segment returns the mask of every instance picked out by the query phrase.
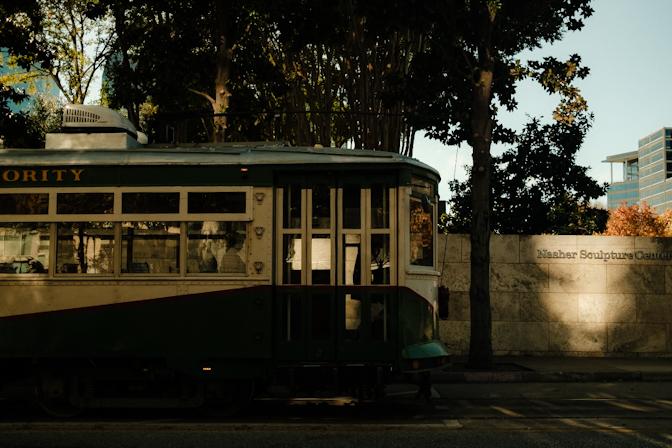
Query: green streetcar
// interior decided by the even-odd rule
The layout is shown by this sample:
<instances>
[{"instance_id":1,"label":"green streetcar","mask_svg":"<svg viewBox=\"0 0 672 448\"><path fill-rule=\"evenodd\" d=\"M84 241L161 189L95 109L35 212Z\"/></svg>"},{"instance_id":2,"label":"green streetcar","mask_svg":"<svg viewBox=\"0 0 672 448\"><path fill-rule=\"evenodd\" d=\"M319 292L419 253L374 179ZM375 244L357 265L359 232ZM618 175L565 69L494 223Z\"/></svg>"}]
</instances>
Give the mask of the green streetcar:
<instances>
[{"instance_id":1,"label":"green streetcar","mask_svg":"<svg viewBox=\"0 0 672 448\"><path fill-rule=\"evenodd\" d=\"M297 148L271 143L143 146L131 123L102 107L70 106L65 109L63 133L49 134L45 150L0 149L0 394L29 383L42 407L54 415L66 415L80 408L235 405L254 397L343 396L377 398L396 375L427 378L427 372L445 365L449 355L437 335L438 283L436 240L438 173L423 163L393 153L327 148Z\"/></svg>"}]
</instances>

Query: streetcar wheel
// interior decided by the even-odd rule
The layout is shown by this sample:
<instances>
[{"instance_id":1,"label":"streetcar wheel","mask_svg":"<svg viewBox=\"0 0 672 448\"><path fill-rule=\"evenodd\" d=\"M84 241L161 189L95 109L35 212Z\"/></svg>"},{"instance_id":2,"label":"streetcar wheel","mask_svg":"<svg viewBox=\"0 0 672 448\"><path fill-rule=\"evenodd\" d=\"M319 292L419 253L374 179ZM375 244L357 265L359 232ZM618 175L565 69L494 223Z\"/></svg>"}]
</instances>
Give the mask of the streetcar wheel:
<instances>
[{"instance_id":1,"label":"streetcar wheel","mask_svg":"<svg viewBox=\"0 0 672 448\"><path fill-rule=\"evenodd\" d=\"M39 375L35 385L35 400L37 407L51 417L64 419L74 417L82 413L82 408L74 404L71 399L71 394L76 378L72 376L62 375L46 372Z\"/></svg>"}]
</instances>

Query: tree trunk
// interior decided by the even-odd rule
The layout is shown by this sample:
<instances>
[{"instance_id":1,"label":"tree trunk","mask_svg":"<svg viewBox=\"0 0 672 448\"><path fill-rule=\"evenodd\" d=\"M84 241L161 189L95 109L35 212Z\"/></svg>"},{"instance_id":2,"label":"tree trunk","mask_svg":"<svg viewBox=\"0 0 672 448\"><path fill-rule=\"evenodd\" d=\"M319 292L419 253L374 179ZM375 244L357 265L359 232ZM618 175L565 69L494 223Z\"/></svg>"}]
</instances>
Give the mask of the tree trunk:
<instances>
[{"instance_id":1,"label":"tree trunk","mask_svg":"<svg viewBox=\"0 0 672 448\"><path fill-rule=\"evenodd\" d=\"M77 255L81 273L87 273L88 267L85 249L85 237L84 228L81 223L78 228L78 236Z\"/></svg>"},{"instance_id":2,"label":"tree trunk","mask_svg":"<svg viewBox=\"0 0 672 448\"><path fill-rule=\"evenodd\" d=\"M494 14L487 14L487 19L484 24L482 41L478 51L478 65L476 83L473 94L471 125L471 143L473 148L472 191L471 263L470 299L471 327L469 366L473 368L492 369L492 332L490 294L490 176L491 169L490 154L492 127L492 116L491 103L494 62L490 39L494 18Z\"/></svg>"},{"instance_id":3,"label":"tree trunk","mask_svg":"<svg viewBox=\"0 0 672 448\"><path fill-rule=\"evenodd\" d=\"M471 319L471 332L469 358L469 366L490 369L492 362L491 323L490 288L490 253L489 249L490 229L490 144L482 134L474 132L473 150L472 189L471 263L470 301Z\"/></svg>"},{"instance_id":4,"label":"tree trunk","mask_svg":"<svg viewBox=\"0 0 672 448\"><path fill-rule=\"evenodd\" d=\"M127 37L126 25L124 19L127 8L123 5L113 5L112 6L115 28L119 50L121 54L121 71L123 74L122 78L125 83L124 90L128 90L123 95L123 101L128 113L128 118L138 130L140 128L139 106L135 101L135 92L136 88L133 82L134 78L129 56L129 45ZM115 88L120 89L119 84Z\"/></svg>"},{"instance_id":5,"label":"tree trunk","mask_svg":"<svg viewBox=\"0 0 672 448\"><path fill-rule=\"evenodd\" d=\"M226 115L215 115L217 114L225 114L228 110L231 95L228 84L230 79L234 38L233 34L234 25L231 21L233 16L232 12L232 6L230 0L217 0L215 3L215 12L217 21L216 34L217 49L216 60L215 93L214 101L212 102L213 112L215 114L213 125L214 123L213 142L223 142L225 139L228 122Z\"/></svg>"}]
</instances>

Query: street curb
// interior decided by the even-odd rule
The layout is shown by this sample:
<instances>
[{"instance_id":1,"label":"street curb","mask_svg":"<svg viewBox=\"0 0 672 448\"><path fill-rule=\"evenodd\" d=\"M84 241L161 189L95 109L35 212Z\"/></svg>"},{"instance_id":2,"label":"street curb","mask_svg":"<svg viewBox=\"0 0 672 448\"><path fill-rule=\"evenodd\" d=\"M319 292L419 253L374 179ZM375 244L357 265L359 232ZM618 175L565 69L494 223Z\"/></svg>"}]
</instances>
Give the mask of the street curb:
<instances>
[{"instance_id":1,"label":"street curb","mask_svg":"<svg viewBox=\"0 0 672 448\"><path fill-rule=\"evenodd\" d=\"M585 382L672 382L672 373L636 372L552 372L518 371L493 372L489 371L475 371L473 372L443 372L432 375L432 382L436 384L446 383L535 383L570 382L574 383Z\"/></svg>"}]
</instances>

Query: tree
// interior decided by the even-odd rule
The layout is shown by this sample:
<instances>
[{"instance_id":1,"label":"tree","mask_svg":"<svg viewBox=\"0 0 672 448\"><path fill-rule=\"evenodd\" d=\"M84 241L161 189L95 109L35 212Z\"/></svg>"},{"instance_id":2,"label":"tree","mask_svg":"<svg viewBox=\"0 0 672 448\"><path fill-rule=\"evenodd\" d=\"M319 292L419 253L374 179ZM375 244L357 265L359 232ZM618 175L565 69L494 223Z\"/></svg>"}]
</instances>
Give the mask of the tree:
<instances>
[{"instance_id":1,"label":"tree","mask_svg":"<svg viewBox=\"0 0 672 448\"><path fill-rule=\"evenodd\" d=\"M5 147L31 147L36 139L30 132L30 127L28 118L25 113L16 113L11 110L9 106L9 102L18 103L22 101L27 97L24 93L16 91L10 87L0 84L0 148Z\"/></svg>"},{"instance_id":2,"label":"tree","mask_svg":"<svg viewBox=\"0 0 672 448\"><path fill-rule=\"evenodd\" d=\"M405 97L404 88L414 56L424 48L424 28L415 25L411 2L367 1L348 0L339 2L305 0L300 2L286 1L271 15L278 18L278 43L272 57L281 62L283 76L290 88L282 109L298 112L292 120L299 131L298 144L341 145L349 141L354 147L394 152L411 155L415 130L406 118L409 104Z\"/></svg>"},{"instance_id":3,"label":"tree","mask_svg":"<svg viewBox=\"0 0 672 448\"><path fill-rule=\"evenodd\" d=\"M249 31L250 20L255 14L254 10L250 11L243 7L239 11L240 3L229 0L214 0L210 8L214 20L209 26L211 44L214 48L213 62L214 68L214 81L211 88L206 91L194 89L190 90L206 99L210 104L214 118L214 124L213 141L223 143L228 125L227 114L232 96L231 81L235 52L242 34Z\"/></svg>"},{"instance_id":4,"label":"tree","mask_svg":"<svg viewBox=\"0 0 672 448\"><path fill-rule=\"evenodd\" d=\"M115 54L107 69L110 106L127 108L130 117L137 125L140 105L149 98L158 109L157 122L168 122L172 115L183 124L171 124L180 134L185 122L194 123L201 120L211 139L284 140L301 145L339 146L351 141L354 146L411 154L414 130L406 118L408 104L402 91L414 55L423 48L423 27L411 26L412 6L410 2L365 2L352 0L340 2L318 1L245 2L233 3L217 0L206 3L139 1L134 3L105 0L100 7L115 18ZM203 14L203 9L214 13ZM187 131L193 137L193 128Z\"/></svg>"},{"instance_id":5,"label":"tree","mask_svg":"<svg viewBox=\"0 0 672 448\"><path fill-rule=\"evenodd\" d=\"M38 94L31 97L31 102L27 112L31 127L33 132L39 140L36 145L30 147L43 147L45 142L47 133L58 132L61 127L63 115L63 104L59 99L48 96Z\"/></svg>"},{"instance_id":6,"label":"tree","mask_svg":"<svg viewBox=\"0 0 672 448\"><path fill-rule=\"evenodd\" d=\"M41 27L33 38L41 44L49 55L49 63L44 65L44 59L25 54L12 57L18 65L28 69L5 77L8 82L13 84L26 83L35 83L45 78L52 80L69 103L82 104L88 97L92 83L99 70L109 55L111 35L110 20L107 16L92 18L90 12L95 3L83 0L35 0L33 3L41 20Z\"/></svg>"},{"instance_id":7,"label":"tree","mask_svg":"<svg viewBox=\"0 0 672 448\"><path fill-rule=\"evenodd\" d=\"M456 0L447 4L441 1L425 2L417 11L429 13L436 32L430 34L427 53L415 58L411 96L416 99L417 112L415 122L418 128L428 129L428 135L447 144L469 143L473 150L473 166L470 179L472 203L471 232L471 329L469 365L489 369L492 363L491 321L489 281L491 215L490 186L492 165L490 152L492 141L511 141L511 134L496 121L497 108L516 109L516 82L525 77L536 79L547 91L562 95L560 107L556 111L557 118L571 122L573 113L586 109L586 104L572 82L587 75L588 70L580 66L580 58L575 55L564 63L552 58L523 64L515 59L522 50L538 48L542 43L557 41L565 32L582 28L584 19L593 13L588 0Z\"/></svg>"},{"instance_id":8,"label":"tree","mask_svg":"<svg viewBox=\"0 0 672 448\"><path fill-rule=\"evenodd\" d=\"M113 0L101 0L96 11L97 15L110 14L114 19L115 38L113 56L106 67L108 100L111 107L124 107L128 112L129 118L138 126L140 122L140 110L144 103L150 103L162 118L155 123L156 127L169 126L175 130L175 139L206 140L222 141L231 130L230 121L232 102L237 96L243 102L255 97L255 92L274 82L269 77L262 84L256 74L264 71L268 62L259 57L263 52L258 40L269 31L266 21L266 15L258 11L263 2L231 2L223 0L211 0L207 2L142 0L137 2ZM163 139L157 129L149 130L154 138Z\"/></svg>"},{"instance_id":9,"label":"tree","mask_svg":"<svg viewBox=\"0 0 672 448\"><path fill-rule=\"evenodd\" d=\"M187 89L202 82L207 59L200 54L194 54L193 48L202 48L202 14L198 5L189 1L184 2L143 0L135 2L112 0L101 0L90 13L96 17L112 16L114 30L111 55L106 62L103 84L103 97L108 107L126 110L129 120L139 128L141 109L146 104L151 104L158 110L171 111L180 108L189 110L195 108L197 97ZM157 129L145 129L152 139L162 141Z\"/></svg>"},{"instance_id":10,"label":"tree","mask_svg":"<svg viewBox=\"0 0 672 448\"><path fill-rule=\"evenodd\" d=\"M45 97L41 95L36 95L29 98L30 103L25 110L19 113L9 113L3 120L0 116L0 120L6 128L0 132L0 136L4 141L5 146L15 148L37 148L44 147L47 133L60 130L62 119L62 113L63 109L62 104L55 99ZM4 95L0 90L0 98Z\"/></svg>"},{"instance_id":11,"label":"tree","mask_svg":"<svg viewBox=\"0 0 672 448\"><path fill-rule=\"evenodd\" d=\"M37 74L50 76L56 84L68 103L83 104L89 95L93 80L109 55L112 36L110 18L106 16L93 18L89 14L92 2L85 0L38 0L44 18L43 38L50 51L54 56L53 62L49 67L37 66L33 67Z\"/></svg>"},{"instance_id":12,"label":"tree","mask_svg":"<svg viewBox=\"0 0 672 448\"><path fill-rule=\"evenodd\" d=\"M44 59L34 55L24 54L14 57L12 62L27 69L5 77L10 84L35 83L42 79L47 78L52 80L69 103L83 104L89 95L93 80L109 55L111 36L110 19L106 16L92 18L90 12L95 2L83 0L35 0L31 2L41 20L39 29L32 38L39 42L49 54L49 63L44 65Z\"/></svg>"},{"instance_id":13,"label":"tree","mask_svg":"<svg viewBox=\"0 0 672 448\"><path fill-rule=\"evenodd\" d=\"M606 184L601 185L587 174L587 168L576 164L575 158L593 118L581 112L572 122L560 121L542 125L538 119L532 119L515 139L512 145L500 156L492 158L491 174L492 210L491 228L493 232L505 234L517 233L526 234L590 234L604 231L608 214L606 210L591 206L589 202L605 194ZM452 181L450 185L453 195L449 202L449 213L446 229L453 232L468 232L471 227L471 185L467 182Z\"/></svg>"},{"instance_id":14,"label":"tree","mask_svg":"<svg viewBox=\"0 0 672 448\"><path fill-rule=\"evenodd\" d=\"M647 236L651 237L672 236L672 212L668 211L658 216L654 209L649 206L645 201L640 205L636 204L629 206L625 204L610 212L609 217L604 235L613 236Z\"/></svg>"},{"instance_id":15,"label":"tree","mask_svg":"<svg viewBox=\"0 0 672 448\"><path fill-rule=\"evenodd\" d=\"M37 37L42 30L42 16L35 0L7 0L0 3L0 34L0 41L4 50L11 56L12 64L27 70L33 62L37 61L43 66L49 66L52 57ZM30 132L29 119L25 113L13 113L9 103L19 103L27 98L26 93L0 81L0 138L6 146L17 147L32 146L35 137ZM2 58L0 62L0 69L9 62Z\"/></svg>"}]
</instances>

